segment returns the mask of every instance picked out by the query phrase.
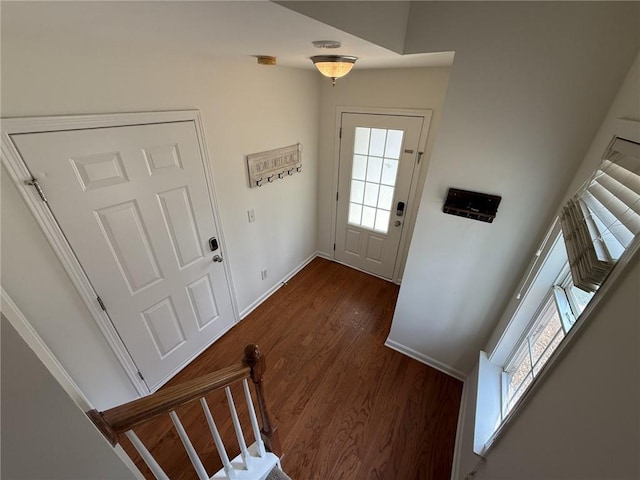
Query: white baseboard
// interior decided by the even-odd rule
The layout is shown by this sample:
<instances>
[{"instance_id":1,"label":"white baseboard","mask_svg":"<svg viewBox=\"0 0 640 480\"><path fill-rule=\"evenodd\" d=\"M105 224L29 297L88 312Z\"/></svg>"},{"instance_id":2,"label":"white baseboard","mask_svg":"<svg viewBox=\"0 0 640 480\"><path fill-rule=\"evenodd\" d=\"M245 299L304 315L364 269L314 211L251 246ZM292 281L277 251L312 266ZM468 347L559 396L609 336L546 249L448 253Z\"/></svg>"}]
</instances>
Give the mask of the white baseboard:
<instances>
[{"instance_id":1,"label":"white baseboard","mask_svg":"<svg viewBox=\"0 0 640 480\"><path fill-rule=\"evenodd\" d=\"M324 254L317 252L315 252L293 269L278 282L241 312L239 316L241 321L280 288L290 279L294 276L306 266L314 259L319 256L325 259Z\"/></svg>"},{"instance_id":2,"label":"white baseboard","mask_svg":"<svg viewBox=\"0 0 640 480\"><path fill-rule=\"evenodd\" d=\"M333 261L334 259L332 255L328 253L318 251L317 253L316 251L316 256L327 260Z\"/></svg>"},{"instance_id":3,"label":"white baseboard","mask_svg":"<svg viewBox=\"0 0 640 480\"><path fill-rule=\"evenodd\" d=\"M455 378L465 382L467 375L460 371L452 367L403 345L388 338L385 342L385 346L386 346L420 362L438 370Z\"/></svg>"}]
</instances>

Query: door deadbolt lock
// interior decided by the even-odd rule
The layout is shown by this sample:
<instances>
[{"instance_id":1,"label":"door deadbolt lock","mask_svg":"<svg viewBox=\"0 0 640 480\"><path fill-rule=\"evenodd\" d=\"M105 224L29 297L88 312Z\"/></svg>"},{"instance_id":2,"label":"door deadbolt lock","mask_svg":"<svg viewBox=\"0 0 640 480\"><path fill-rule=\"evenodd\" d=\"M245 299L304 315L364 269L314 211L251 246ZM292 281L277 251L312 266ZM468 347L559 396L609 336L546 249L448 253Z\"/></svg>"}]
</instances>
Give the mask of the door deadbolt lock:
<instances>
[{"instance_id":1,"label":"door deadbolt lock","mask_svg":"<svg viewBox=\"0 0 640 480\"><path fill-rule=\"evenodd\" d=\"M211 259L216 263L220 263L224 260L223 259L220 255L216 255Z\"/></svg>"},{"instance_id":2,"label":"door deadbolt lock","mask_svg":"<svg viewBox=\"0 0 640 480\"><path fill-rule=\"evenodd\" d=\"M396 220L394 223L395 226L398 227L401 225L401 221L400 220Z\"/></svg>"}]
</instances>

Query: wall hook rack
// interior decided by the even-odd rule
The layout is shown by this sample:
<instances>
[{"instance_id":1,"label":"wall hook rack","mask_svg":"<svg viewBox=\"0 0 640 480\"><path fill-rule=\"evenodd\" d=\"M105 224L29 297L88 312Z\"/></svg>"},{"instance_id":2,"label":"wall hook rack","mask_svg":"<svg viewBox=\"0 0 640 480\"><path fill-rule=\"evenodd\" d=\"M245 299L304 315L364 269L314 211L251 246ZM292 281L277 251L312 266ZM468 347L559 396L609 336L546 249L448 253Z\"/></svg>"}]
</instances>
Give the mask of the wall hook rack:
<instances>
[{"instance_id":1,"label":"wall hook rack","mask_svg":"<svg viewBox=\"0 0 640 480\"><path fill-rule=\"evenodd\" d=\"M296 172L300 173L302 170L302 161L301 156L302 148L302 144L298 143L293 145L276 149L248 155L246 156L249 179L249 186L252 188L264 185L264 178L268 183L272 183L277 179L281 179L292 175Z\"/></svg>"}]
</instances>

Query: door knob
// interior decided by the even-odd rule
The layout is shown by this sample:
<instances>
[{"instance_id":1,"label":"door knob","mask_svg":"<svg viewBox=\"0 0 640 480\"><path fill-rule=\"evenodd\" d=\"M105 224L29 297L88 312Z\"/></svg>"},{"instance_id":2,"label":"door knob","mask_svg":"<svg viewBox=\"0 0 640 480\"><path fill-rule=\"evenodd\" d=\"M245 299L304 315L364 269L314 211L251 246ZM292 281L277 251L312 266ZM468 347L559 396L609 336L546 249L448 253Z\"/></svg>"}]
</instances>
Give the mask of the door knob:
<instances>
[{"instance_id":1,"label":"door knob","mask_svg":"<svg viewBox=\"0 0 640 480\"><path fill-rule=\"evenodd\" d=\"M224 260L223 259L220 255L216 255L211 259L216 263L220 263Z\"/></svg>"},{"instance_id":2,"label":"door knob","mask_svg":"<svg viewBox=\"0 0 640 480\"><path fill-rule=\"evenodd\" d=\"M397 220L394 223L395 226L398 227L401 225L401 221Z\"/></svg>"}]
</instances>

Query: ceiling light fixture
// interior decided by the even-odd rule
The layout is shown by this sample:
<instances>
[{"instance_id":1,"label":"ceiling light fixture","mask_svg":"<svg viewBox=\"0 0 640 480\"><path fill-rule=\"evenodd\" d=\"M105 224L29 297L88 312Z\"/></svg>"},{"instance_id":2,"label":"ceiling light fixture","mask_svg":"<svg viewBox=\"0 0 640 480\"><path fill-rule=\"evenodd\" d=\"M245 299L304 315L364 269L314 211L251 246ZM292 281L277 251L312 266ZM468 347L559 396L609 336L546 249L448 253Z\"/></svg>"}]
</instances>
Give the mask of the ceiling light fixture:
<instances>
[{"instance_id":1,"label":"ceiling light fixture","mask_svg":"<svg viewBox=\"0 0 640 480\"><path fill-rule=\"evenodd\" d=\"M335 82L337 78L341 78L349 73L355 64L357 57L340 55L319 55L310 57L310 58L318 70L321 74L332 79L332 85L335 86ZM327 40L312 41L313 47L324 49L335 49L340 47L341 43L337 41Z\"/></svg>"},{"instance_id":2,"label":"ceiling light fixture","mask_svg":"<svg viewBox=\"0 0 640 480\"><path fill-rule=\"evenodd\" d=\"M332 79L332 85L335 86L336 79L343 77L349 73L353 67L358 57L337 55L321 55L319 56L314 56L310 58L318 70L321 74Z\"/></svg>"}]
</instances>

